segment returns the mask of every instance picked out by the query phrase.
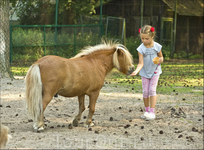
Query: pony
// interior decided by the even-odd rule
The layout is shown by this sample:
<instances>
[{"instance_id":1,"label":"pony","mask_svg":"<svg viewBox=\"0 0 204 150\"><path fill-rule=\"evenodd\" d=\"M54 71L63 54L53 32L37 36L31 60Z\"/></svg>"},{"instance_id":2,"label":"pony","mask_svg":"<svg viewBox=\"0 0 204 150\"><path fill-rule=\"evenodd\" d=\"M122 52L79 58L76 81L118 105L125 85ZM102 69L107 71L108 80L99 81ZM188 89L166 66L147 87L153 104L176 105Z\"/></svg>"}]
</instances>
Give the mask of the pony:
<instances>
[{"instance_id":1,"label":"pony","mask_svg":"<svg viewBox=\"0 0 204 150\"><path fill-rule=\"evenodd\" d=\"M27 108L29 114L33 118L34 122L33 128L40 132L44 130L44 112L47 106L51 102L52 98L56 93L62 96L67 97L73 97L78 96L79 110L78 114L72 122L74 127L78 126L82 114L85 109L84 103L85 95L88 95L89 99L89 113L85 125L89 127L94 126L92 122L92 118L95 111L95 105L101 89L104 83L105 77L114 67L118 70L124 74L129 75L133 72L135 68L133 64L133 60L132 56L128 50L125 46L116 42L111 41L107 41L100 44L93 46L88 46L83 49L75 56L69 59L56 56L52 55L48 55L41 58L32 65L28 71L25 78L26 86L26 93L25 91Z\"/></svg>"},{"instance_id":2,"label":"pony","mask_svg":"<svg viewBox=\"0 0 204 150\"><path fill-rule=\"evenodd\" d=\"M9 133L9 128L8 127L3 125L0 123L0 149L4 149L9 140L12 138L10 134Z\"/></svg>"}]
</instances>

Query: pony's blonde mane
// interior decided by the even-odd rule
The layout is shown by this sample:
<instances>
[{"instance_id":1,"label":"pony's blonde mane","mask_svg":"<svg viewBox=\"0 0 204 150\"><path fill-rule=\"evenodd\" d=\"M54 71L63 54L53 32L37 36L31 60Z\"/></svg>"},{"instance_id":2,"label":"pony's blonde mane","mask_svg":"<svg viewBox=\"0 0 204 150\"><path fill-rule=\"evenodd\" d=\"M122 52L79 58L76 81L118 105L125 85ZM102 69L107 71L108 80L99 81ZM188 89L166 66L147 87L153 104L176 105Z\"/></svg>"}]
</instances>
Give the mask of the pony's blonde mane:
<instances>
[{"instance_id":1,"label":"pony's blonde mane","mask_svg":"<svg viewBox=\"0 0 204 150\"><path fill-rule=\"evenodd\" d=\"M104 43L94 46L88 46L81 50L82 51L72 58L72 59L75 58L79 58L90 54L97 51L102 50L107 50L116 49L116 50L113 55L113 61L114 67L115 67L119 70L120 70L120 66L119 64L117 51L119 50L123 53L125 57L125 61L127 64L131 64L133 63L133 59L132 56L124 45L117 43L119 42L107 41L101 41Z\"/></svg>"},{"instance_id":2,"label":"pony's blonde mane","mask_svg":"<svg viewBox=\"0 0 204 150\"><path fill-rule=\"evenodd\" d=\"M116 48L116 50L113 56L113 61L115 68L118 68L116 69L120 70L120 65L118 59L117 51L119 50L123 53L125 58L123 59L125 59L125 63L128 64L132 64L133 62L133 58L131 54L130 54L128 50L124 45L120 44L118 44Z\"/></svg>"},{"instance_id":3,"label":"pony's blonde mane","mask_svg":"<svg viewBox=\"0 0 204 150\"><path fill-rule=\"evenodd\" d=\"M110 41L108 42L102 41L102 44L99 44L95 46L88 46L82 49L80 53L79 53L75 56L72 58L79 58L90 54L96 51L103 50L109 50L117 47L118 44L115 42Z\"/></svg>"}]
</instances>

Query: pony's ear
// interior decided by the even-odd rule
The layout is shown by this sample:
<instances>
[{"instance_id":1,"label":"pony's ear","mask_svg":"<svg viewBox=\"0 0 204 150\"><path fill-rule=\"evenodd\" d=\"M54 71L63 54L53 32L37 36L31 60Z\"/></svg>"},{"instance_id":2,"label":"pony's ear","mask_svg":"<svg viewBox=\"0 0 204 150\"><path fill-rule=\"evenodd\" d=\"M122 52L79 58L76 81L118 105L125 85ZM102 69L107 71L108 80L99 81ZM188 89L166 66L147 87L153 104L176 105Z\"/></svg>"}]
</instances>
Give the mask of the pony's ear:
<instances>
[{"instance_id":1,"label":"pony's ear","mask_svg":"<svg viewBox=\"0 0 204 150\"><path fill-rule=\"evenodd\" d=\"M117 49L117 54L120 55L121 55L121 50L119 49Z\"/></svg>"},{"instance_id":2,"label":"pony's ear","mask_svg":"<svg viewBox=\"0 0 204 150\"><path fill-rule=\"evenodd\" d=\"M117 50L117 52L118 56L122 56L123 54L123 49L122 51L119 47Z\"/></svg>"}]
</instances>

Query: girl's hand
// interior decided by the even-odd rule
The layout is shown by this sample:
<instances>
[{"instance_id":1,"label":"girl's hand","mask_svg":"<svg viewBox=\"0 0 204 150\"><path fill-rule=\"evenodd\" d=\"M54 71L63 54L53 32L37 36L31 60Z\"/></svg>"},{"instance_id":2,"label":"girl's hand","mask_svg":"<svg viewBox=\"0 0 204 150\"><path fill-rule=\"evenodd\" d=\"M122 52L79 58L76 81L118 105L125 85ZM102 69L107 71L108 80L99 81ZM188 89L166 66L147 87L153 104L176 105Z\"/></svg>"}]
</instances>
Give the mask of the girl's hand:
<instances>
[{"instance_id":1,"label":"girl's hand","mask_svg":"<svg viewBox=\"0 0 204 150\"><path fill-rule=\"evenodd\" d=\"M163 62L163 58L161 56L159 59L159 63L162 63Z\"/></svg>"},{"instance_id":2,"label":"girl's hand","mask_svg":"<svg viewBox=\"0 0 204 150\"><path fill-rule=\"evenodd\" d=\"M162 54L162 50L160 50L160 52L158 54L159 59L159 63L162 63L164 59Z\"/></svg>"},{"instance_id":3,"label":"girl's hand","mask_svg":"<svg viewBox=\"0 0 204 150\"><path fill-rule=\"evenodd\" d=\"M133 71L131 75L130 73L130 76L134 76L138 74L137 73L135 70L134 73Z\"/></svg>"}]
</instances>

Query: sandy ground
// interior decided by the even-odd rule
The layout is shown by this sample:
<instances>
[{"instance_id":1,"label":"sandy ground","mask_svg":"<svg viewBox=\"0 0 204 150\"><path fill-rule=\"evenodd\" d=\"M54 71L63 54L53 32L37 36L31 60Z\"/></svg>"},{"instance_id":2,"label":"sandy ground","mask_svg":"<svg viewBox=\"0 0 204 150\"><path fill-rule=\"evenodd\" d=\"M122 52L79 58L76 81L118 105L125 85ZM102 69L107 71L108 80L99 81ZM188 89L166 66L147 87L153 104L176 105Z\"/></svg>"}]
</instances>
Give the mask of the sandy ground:
<instances>
[{"instance_id":1,"label":"sandy ground","mask_svg":"<svg viewBox=\"0 0 204 150\"><path fill-rule=\"evenodd\" d=\"M34 133L32 127L33 123L27 115L27 111L25 106L25 87L23 79L15 79L1 78L1 102L0 106L1 118L1 123L9 127L12 138L5 148L14 149L26 148L31 149L35 148L64 149L137 149L203 149L203 104L192 102L192 98L193 94L186 95L185 101L182 101L181 96L169 95L158 95L158 99L156 107L156 119L151 121L146 121L139 118L144 112L143 108L142 93L136 93L132 91L127 92L127 89L113 87L109 84L104 84L96 105L96 110L93 119L95 126L90 128L86 128L82 125L85 122L88 111L88 97L85 99L86 109L82 116L80 127L72 127L71 125L73 118L78 114L78 101L76 97L72 98L65 98L60 96L57 98L53 98L51 102L46 109L45 114L45 120L46 128L44 132L40 133ZM198 97L202 102L203 96Z\"/></svg>"}]
</instances>

